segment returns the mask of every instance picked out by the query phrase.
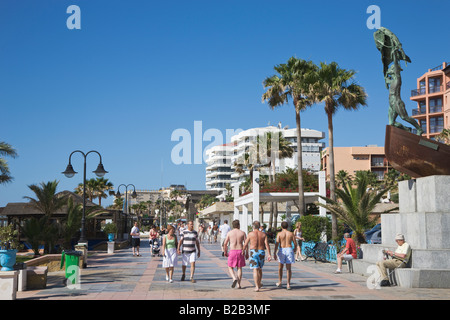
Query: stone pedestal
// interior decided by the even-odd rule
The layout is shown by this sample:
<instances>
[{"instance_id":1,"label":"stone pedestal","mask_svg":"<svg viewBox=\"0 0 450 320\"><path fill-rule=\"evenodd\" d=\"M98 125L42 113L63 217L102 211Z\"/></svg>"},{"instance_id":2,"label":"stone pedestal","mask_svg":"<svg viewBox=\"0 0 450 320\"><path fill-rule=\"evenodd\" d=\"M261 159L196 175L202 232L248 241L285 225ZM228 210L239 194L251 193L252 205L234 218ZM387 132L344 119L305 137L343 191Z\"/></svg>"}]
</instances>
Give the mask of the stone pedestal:
<instances>
[{"instance_id":1,"label":"stone pedestal","mask_svg":"<svg viewBox=\"0 0 450 320\"><path fill-rule=\"evenodd\" d=\"M16 298L17 289L18 275L18 271L0 271L0 300L15 300Z\"/></svg>"},{"instance_id":2,"label":"stone pedestal","mask_svg":"<svg viewBox=\"0 0 450 320\"><path fill-rule=\"evenodd\" d=\"M450 288L450 202L449 198L450 182L450 176L429 176L399 183L399 214L385 214L381 215L382 245L362 245L363 259L357 262L358 266L354 269L359 273L366 274L367 267L382 259L381 249L395 250L397 246L394 239L397 233L404 234L406 242L410 244L412 251L412 267L408 269L397 269L396 273L399 286L413 288Z\"/></svg>"},{"instance_id":3,"label":"stone pedestal","mask_svg":"<svg viewBox=\"0 0 450 320\"><path fill-rule=\"evenodd\" d=\"M19 292L24 291L26 290L27 286L27 269L20 269L22 270L18 270L18 285L17 289Z\"/></svg>"},{"instance_id":4,"label":"stone pedestal","mask_svg":"<svg viewBox=\"0 0 450 320\"><path fill-rule=\"evenodd\" d=\"M106 243L108 244L107 252L108 254L112 254L114 253L115 243L114 241L110 241Z\"/></svg>"}]
</instances>

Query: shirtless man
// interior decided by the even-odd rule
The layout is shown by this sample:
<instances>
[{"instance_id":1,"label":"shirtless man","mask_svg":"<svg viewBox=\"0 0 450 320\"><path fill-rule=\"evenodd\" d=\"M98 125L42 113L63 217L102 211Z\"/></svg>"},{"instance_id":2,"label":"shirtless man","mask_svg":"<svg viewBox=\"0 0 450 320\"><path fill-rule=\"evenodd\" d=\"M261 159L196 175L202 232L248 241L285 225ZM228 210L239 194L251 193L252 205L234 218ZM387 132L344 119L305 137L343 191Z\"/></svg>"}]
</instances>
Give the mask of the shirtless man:
<instances>
[{"instance_id":1,"label":"shirtless man","mask_svg":"<svg viewBox=\"0 0 450 320\"><path fill-rule=\"evenodd\" d=\"M232 223L233 229L227 233L226 237L223 244L224 255L228 258L228 268L233 280L231 287L234 288L237 284L239 289L241 289L242 269L245 265L245 261L248 257L248 253L247 250L244 250L243 245L246 239L246 233L240 230L240 225L239 220L234 220ZM237 268L237 276L234 270L234 268ZM228 253L228 243L230 247L230 251Z\"/></svg>"},{"instance_id":2,"label":"shirtless man","mask_svg":"<svg viewBox=\"0 0 450 320\"><path fill-rule=\"evenodd\" d=\"M262 272L262 268L264 265L265 253L265 249L267 249L269 253L268 256L268 261L271 262L271 255L267 237L265 233L259 231L260 225L259 221L253 221L253 231L249 233L247 238L244 244L243 251L247 249L248 245L250 245L250 253L249 264L251 269L253 269L253 276L255 283L255 291L258 292L261 288Z\"/></svg>"},{"instance_id":3,"label":"shirtless man","mask_svg":"<svg viewBox=\"0 0 450 320\"><path fill-rule=\"evenodd\" d=\"M274 257L277 261L277 252L279 244L281 246L280 250L278 253L279 265L278 272L279 278L279 282L275 285L281 289L282 282L283 270L283 265L286 264L287 276L287 290L291 290L290 283L292 273L291 268L291 264L295 262L295 257L294 253L297 249L297 246L294 235L293 233L287 230L289 224L285 221L281 223L282 231L277 235L275 247L274 252ZM292 248L292 243L294 243L294 248Z\"/></svg>"}]
</instances>

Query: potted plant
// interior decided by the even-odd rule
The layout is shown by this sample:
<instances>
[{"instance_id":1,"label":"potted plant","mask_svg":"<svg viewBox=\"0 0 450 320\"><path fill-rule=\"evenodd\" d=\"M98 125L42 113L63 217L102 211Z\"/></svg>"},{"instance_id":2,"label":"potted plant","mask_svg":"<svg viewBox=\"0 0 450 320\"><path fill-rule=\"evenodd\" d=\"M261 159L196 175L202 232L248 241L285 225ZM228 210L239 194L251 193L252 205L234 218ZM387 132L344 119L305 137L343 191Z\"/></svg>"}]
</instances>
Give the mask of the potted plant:
<instances>
[{"instance_id":1,"label":"potted plant","mask_svg":"<svg viewBox=\"0 0 450 320\"><path fill-rule=\"evenodd\" d=\"M108 223L104 226L103 231L104 233L108 235L108 239L109 241L113 241L114 239L114 237L118 230L117 225L114 223Z\"/></svg>"},{"instance_id":2,"label":"potted plant","mask_svg":"<svg viewBox=\"0 0 450 320\"><path fill-rule=\"evenodd\" d=\"M1 271L14 271L13 267L16 262L16 257L17 251L23 248L23 246L18 240L18 231L14 229L13 223L5 227L0 227L0 263L2 267Z\"/></svg>"}]
</instances>

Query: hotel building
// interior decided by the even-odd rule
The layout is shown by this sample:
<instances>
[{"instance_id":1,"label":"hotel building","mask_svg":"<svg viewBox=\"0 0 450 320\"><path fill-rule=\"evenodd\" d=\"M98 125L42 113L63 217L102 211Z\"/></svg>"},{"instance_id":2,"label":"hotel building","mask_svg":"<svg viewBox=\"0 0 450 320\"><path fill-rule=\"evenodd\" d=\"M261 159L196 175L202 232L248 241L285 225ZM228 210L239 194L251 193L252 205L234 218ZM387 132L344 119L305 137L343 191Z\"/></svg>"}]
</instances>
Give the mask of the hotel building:
<instances>
[{"instance_id":1,"label":"hotel building","mask_svg":"<svg viewBox=\"0 0 450 320\"><path fill-rule=\"evenodd\" d=\"M430 139L434 139L442 130L450 128L450 103L449 99L450 93L450 63L445 62L440 65L428 71L417 79L417 89L412 90L410 100L417 102L417 107L412 110L412 117L418 121L424 132L423 136Z\"/></svg>"},{"instance_id":2,"label":"hotel building","mask_svg":"<svg viewBox=\"0 0 450 320\"><path fill-rule=\"evenodd\" d=\"M379 181L384 178L384 174L388 172L388 170L392 168L386 158L384 151L384 147L380 147L372 145L369 145L364 147L334 147L335 175L341 170L348 171L346 172L354 177L356 175L356 171L367 171L369 170L377 175ZM322 153L322 168L325 172L327 181L329 181L329 148L325 148Z\"/></svg>"},{"instance_id":3,"label":"hotel building","mask_svg":"<svg viewBox=\"0 0 450 320\"><path fill-rule=\"evenodd\" d=\"M235 168L234 164L238 159L242 159L244 154L249 152L256 142L258 136L263 136L267 132L277 133L281 132L284 138L290 142L294 152L292 158L276 159L275 164L275 169L276 173L284 171L288 168L295 168L298 166L297 153L297 145L296 128L290 129L286 126L283 129L280 122L277 127L272 126L257 128L251 128L231 137L231 143L211 148L206 151L207 158L206 177L206 189L225 192L225 185L243 181L250 174L248 170L241 174L235 172ZM302 168L315 173L319 173L321 161L320 158L321 152L326 144L318 141L325 137L325 133L320 131L301 128L302 144ZM266 168L260 168L261 174L269 174Z\"/></svg>"}]
</instances>

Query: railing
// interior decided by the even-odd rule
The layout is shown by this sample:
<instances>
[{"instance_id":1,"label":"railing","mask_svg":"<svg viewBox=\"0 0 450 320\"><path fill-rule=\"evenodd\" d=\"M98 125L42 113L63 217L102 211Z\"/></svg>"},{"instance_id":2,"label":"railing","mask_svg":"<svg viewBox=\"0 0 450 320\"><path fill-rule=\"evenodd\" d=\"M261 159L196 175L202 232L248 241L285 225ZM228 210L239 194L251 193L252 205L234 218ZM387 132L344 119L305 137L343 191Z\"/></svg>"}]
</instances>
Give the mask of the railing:
<instances>
[{"instance_id":1,"label":"railing","mask_svg":"<svg viewBox=\"0 0 450 320\"><path fill-rule=\"evenodd\" d=\"M431 93L429 94L434 93L441 92L443 91L443 87L441 86L430 86L428 89L428 93Z\"/></svg>"},{"instance_id":2,"label":"railing","mask_svg":"<svg viewBox=\"0 0 450 320\"><path fill-rule=\"evenodd\" d=\"M412 114L413 116L426 114L426 108L417 108L419 109L414 109L412 110Z\"/></svg>"},{"instance_id":3,"label":"railing","mask_svg":"<svg viewBox=\"0 0 450 320\"><path fill-rule=\"evenodd\" d=\"M443 110L442 105L440 106L434 106L430 107L430 113L435 113L444 111Z\"/></svg>"},{"instance_id":4,"label":"railing","mask_svg":"<svg viewBox=\"0 0 450 320\"><path fill-rule=\"evenodd\" d=\"M443 68L443 64L440 65L430 70L431 72L434 71L442 70Z\"/></svg>"},{"instance_id":5,"label":"railing","mask_svg":"<svg viewBox=\"0 0 450 320\"><path fill-rule=\"evenodd\" d=\"M430 128L429 132L432 133L438 133L443 132L441 131L445 128L442 126L430 126Z\"/></svg>"},{"instance_id":6,"label":"railing","mask_svg":"<svg viewBox=\"0 0 450 320\"><path fill-rule=\"evenodd\" d=\"M417 96L426 94L426 90L425 88L421 88L419 89L415 89L411 91L411 96Z\"/></svg>"},{"instance_id":7,"label":"railing","mask_svg":"<svg viewBox=\"0 0 450 320\"><path fill-rule=\"evenodd\" d=\"M450 80L446 85L446 89L450 89Z\"/></svg>"}]
</instances>

